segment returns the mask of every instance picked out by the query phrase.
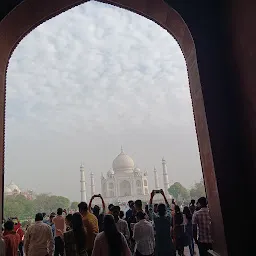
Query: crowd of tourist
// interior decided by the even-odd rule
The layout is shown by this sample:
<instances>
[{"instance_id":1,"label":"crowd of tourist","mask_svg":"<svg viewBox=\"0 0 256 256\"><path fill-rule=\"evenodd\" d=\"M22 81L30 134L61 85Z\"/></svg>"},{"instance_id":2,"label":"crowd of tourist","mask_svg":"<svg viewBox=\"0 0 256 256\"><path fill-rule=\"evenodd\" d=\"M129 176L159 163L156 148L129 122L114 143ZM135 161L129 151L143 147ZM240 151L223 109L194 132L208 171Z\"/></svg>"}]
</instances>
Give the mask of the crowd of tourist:
<instances>
[{"instance_id":1,"label":"crowd of tourist","mask_svg":"<svg viewBox=\"0 0 256 256\"><path fill-rule=\"evenodd\" d=\"M207 252L211 247L212 242L211 235L211 221L207 205L207 201L205 197L198 198L198 201L192 200L189 206L184 207L183 212L173 199L170 205L162 190L153 190L148 204L144 208L141 200L131 201L128 202L129 210L124 213L119 206L115 206L111 203L106 210L104 201L101 195L93 195L88 206L86 202L81 202L78 206L79 212L69 214L61 208L57 209L57 213L51 213L47 219L46 214L37 213L35 217L35 223L28 226L24 233L21 227L19 221L14 222L11 218L4 223L4 228L0 245L0 255L11 256L23 255L30 256L123 256L170 256L179 255L184 256L184 247L189 247L190 256L195 255L195 244L197 244L200 256L208 255ZM153 199L156 193L162 194L165 203L153 204ZM92 207L92 203L95 197L99 197L102 201L102 210L97 204Z\"/></svg>"}]
</instances>

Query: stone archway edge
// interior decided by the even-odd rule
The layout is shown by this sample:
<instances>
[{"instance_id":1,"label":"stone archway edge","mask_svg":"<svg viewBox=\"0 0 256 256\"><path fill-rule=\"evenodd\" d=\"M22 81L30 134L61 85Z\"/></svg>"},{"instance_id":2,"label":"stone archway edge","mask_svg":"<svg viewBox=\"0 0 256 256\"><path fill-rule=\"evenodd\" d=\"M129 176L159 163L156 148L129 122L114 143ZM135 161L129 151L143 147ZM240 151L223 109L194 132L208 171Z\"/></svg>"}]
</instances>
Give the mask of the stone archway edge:
<instances>
[{"instance_id":1,"label":"stone archway edge","mask_svg":"<svg viewBox=\"0 0 256 256\"><path fill-rule=\"evenodd\" d=\"M210 208L214 223L214 235L217 237L215 246L217 251L226 256L223 240L225 242L222 217L215 175L207 124L201 87L197 63L195 46L192 37L188 28L184 21L178 13L167 5L163 0L103 0L99 2L108 3L133 11L146 17L154 21L163 27L177 39L186 60L190 86L193 107L201 159L203 169L207 192L210 203ZM49 19L73 7L81 4L87 2L82 0L25 0L20 4L0 22L0 105L1 109L0 114L0 134L1 138L0 149L0 162L2 169L2 175L0 175L0 184L2 184L2 196L0 200L1 206L3 203L4 165L4 151L5 147L4 143L5 121L5 95L6 73L10 56L20 41L30 32L39 25Z\"/></svg>"}]
</instances>

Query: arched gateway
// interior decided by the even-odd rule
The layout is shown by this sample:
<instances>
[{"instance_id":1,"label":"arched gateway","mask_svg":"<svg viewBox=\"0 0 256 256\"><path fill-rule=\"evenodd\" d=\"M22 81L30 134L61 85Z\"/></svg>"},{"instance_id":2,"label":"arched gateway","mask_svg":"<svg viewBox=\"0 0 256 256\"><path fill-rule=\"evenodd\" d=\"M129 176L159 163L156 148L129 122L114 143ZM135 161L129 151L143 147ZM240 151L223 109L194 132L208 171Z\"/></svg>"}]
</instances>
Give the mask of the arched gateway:
<instances>
[{"instance_id":1,"label":"arched gateway","mask_svg":"<svg viewBox=\"0 0 256 256\"><path fill-rule=\"evenodd\" d=\"M133 11L150 19L157 23L173 35L178 42L184 55L186 61L189 79L195 122L205 183L208 197L210 210L213 221L213 227L214 247L222 256L227 255L227 251L224 232L222 214L220 203L220 198L227 202L224 195L223 185L226 181L225 178L218 173L220 178L222 178L222 197L219 197L220 188L217 186L211 147L207 122L209 123L209 115L212 114L208 107L207 114L208 119L206 119L204 99L200 82L195 45L189 30L186 24L180 15L175 10L171 8L162 0L105 0L101 1L107 3ZM25 0L14 9L0 22L0 143L0 160L1 168L0 183L2 187L2 195L0 198L0 207L3 207L4 161L4 146L5 112L5 96L6 72L9 59L14 49L26 34L45 21L75 6L87 2L82 0ZM204 74L204 82L206 78L203 68L201 73L201 69L199 74ZM227 213L229 210L222 205L222 209ZM213 123L208 125L213 129ZM206 69L211 69L209 65ZM216 137L216 133L211 135Z\"/></svg>"}]
</instances>

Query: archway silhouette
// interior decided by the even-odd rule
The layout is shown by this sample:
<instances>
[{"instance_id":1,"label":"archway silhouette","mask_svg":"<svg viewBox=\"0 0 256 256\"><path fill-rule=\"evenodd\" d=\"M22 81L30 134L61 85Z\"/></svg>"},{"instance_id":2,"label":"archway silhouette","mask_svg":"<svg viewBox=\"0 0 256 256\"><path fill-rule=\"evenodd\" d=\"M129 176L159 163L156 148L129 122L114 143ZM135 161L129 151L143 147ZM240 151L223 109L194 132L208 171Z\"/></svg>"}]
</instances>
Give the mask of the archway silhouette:
<instances>
[{"instance_id":1,"label":"archway silhouette","mask_svg":"<svg viewBox=\"0 0 256 256\"><path fill-rule=\"evenodd\" d=\"M177 41L180 46L185 58L188 72L191 95L200 153L203 172L209 203L210 211L213 218L213 233L215 244L214 244L216 251L226 256L225 240L222 217L216 180L206 117L204 108L204 104L196 58L196 51L193 39L187 26L180 15L173 9L168 6L163 0L102 0L101 2L108 3L135 12L152 20L168 31ZM4 168L4 151L5 115L6 73L9 60L18 43L30 32L39 25L49 19L73 7L88 1L85 0L24 0L21 4L14 9L10 14L1 21L0 26L0 51L2 55L0 59L0 84L1 88L0 93L0 134L1 138L0 151L0 163L2 167L0 178L0 183L2 186L2 195L0 199L0 205L3 209ZM33 15L25 15L31 12L33 9Z\"/></svg>"}]
</instances>

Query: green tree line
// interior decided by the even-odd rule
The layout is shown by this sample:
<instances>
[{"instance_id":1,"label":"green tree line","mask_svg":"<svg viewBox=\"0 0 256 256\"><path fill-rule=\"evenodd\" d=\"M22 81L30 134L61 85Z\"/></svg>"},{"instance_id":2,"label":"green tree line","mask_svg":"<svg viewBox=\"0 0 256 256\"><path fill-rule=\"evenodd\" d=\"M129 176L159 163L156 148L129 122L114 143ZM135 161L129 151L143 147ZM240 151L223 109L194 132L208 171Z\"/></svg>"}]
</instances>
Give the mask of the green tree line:
<instances>
[{"instance_id":1,"label":"green tree line","mask_svg":"<svg viewBox=\"0 0 256 256\"><path fill-rule=\"evenodd\" d=\"M181 183L177 182L173 183L168 190L169 194L179 203L182 203L183 201L187 203L192 199L196 199L195 200L203 196L206 196L204 182L202 178L200 181L195 183L190 190L184 187Z\"/></svg>"},{"instance_id":2,"label":"green tree line","mask_svg":"<svg viewBox=\"0 0 256 256\"><path fill-rule=\"evenodd\" d=\"M6 218L13 217L17 217L24 220L32 217L38 212L44 212L48 214L52 212L56 212L58 208L69 209L77 209L78 202L73 202L71 203L69 199L65 197L61 196L52 195L44 194L39 194L32 200L27 199L24 195L16 195L5 196L4 203L4 217Z\"/></svg>"}]
</instances>

